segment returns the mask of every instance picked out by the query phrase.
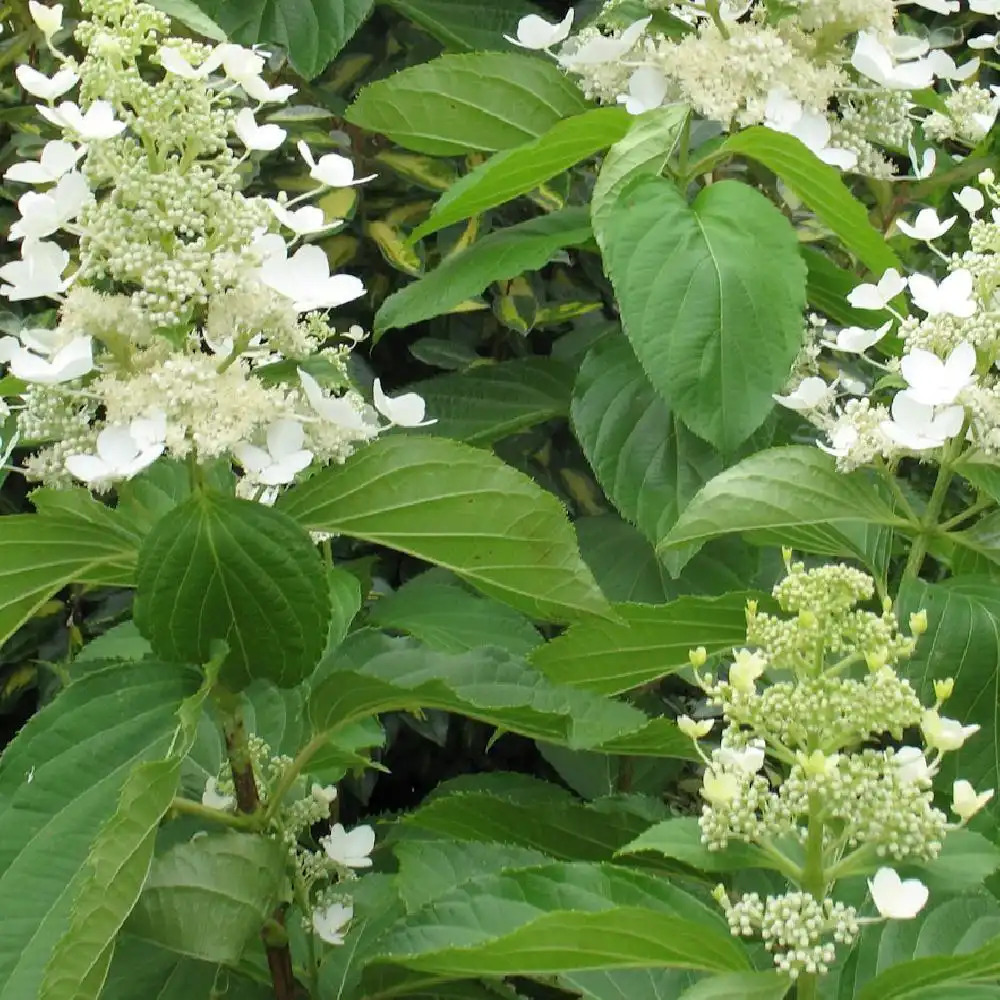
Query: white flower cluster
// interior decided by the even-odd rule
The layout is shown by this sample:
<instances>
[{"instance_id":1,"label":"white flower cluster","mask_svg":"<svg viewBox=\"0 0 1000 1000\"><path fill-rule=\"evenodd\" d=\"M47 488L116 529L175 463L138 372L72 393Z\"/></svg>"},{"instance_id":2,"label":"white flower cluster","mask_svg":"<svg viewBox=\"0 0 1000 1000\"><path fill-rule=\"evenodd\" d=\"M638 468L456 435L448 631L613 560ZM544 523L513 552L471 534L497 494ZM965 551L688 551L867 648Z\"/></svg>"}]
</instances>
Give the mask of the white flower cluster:
<instances>
[{"instance_id":1,"label":"white flower cluster","mask_svg":"<svg viewBox=\"0 0 1000 1000\"><path fill-rule=\"evenodd\" d=\"M857 932L857 913L838 904L830 893L839 877L875 872L870 886L876 910L885 918L911 918L926 903L927 891L919 882L902 882L891 864L937 857L948 830L965 823L992 798L993 789L978 794L966 780L954 782L952 809L959 822L951 824L934 803L933 780L944 754L957 750L979 729L940 715L939 710L954 688L951 679L935 683L936 705L924 708L910 684L896 673L893 665L911 655L928 622L924 611L910 615L910 634L903 636L888 599L879 615L858 606L874 597L874 581L861 571L841 564L808 569L785 552L786 576L772 591L785 617L760 612L752 601L747 610L747 640L755 649L738 649L724 679L699 672L707 660L703 648L690 653L696 677L724 721L719 748L706 752L699 743L714 729L714 720L678 719L679 728L692 739L705 767L701 792L704 802L699 822L705 846L721 851L734 839L757 845L793 883L795 891L761 900L753 894L731 903L720 888L717 893L736 935L761 934L779 969L791 975L824 972L833 961L833 943L852 941ZM924 745L874 747L889 740L902 744L909 731L921 730ZM773 682L758 686L767 674Z\"/></svg>"},{"instance_id":2,"label":"white flower cluster","mask_svg":"<svg viewBox=\"0 0 1000 1000\"><path fill-rule=\"evenodd\" d=\"M557 25L531 14L521 20L512 43L526 48L550 51L562 67L577 77L586 95L606 103L621 103L633 115L673 102L682 102L726 130L760 124L795 136L828 164L874 176L890 177L896 169L882 148L906 149L912 134L913 103L908 96L943 80L950 89L940 109L924 119L928 136L975 146L989 130L1000 109L998 91L980 88L974 81L981 61L976 55L959 66L944 49L932 49L926 39L895 33L896 4L891 0L787 0L778 5L759 0L646 0L647 10L667 13L674 29L669 34L656 25L653 14L607 34L592 24L571 37L574 9ZM613 24L621 0L608 0L598 21ZM957 12L957 2L948 6L939 13ZM987 48L985 35L974 47Z\"/></svg>"},{"instance_id":3,"label":"white flower cluster","mask_svg":"<svg viewBox=\"0 0 1000 1000\"><path fill-rule=\"evenodd\" d=\"M307 792L304 780L299 777L293 786L299 793L297 799L286 790L280 806L271 817L265 834L283 845L288 858L290 878L297 902L303 909L305 926L330 945L343 945L345 932L353 916L353 905L337 884L355 878L357 870L371 867L375 836L373 828L362 824L349 831L340 823L333 823L329 833L318 841L319 851L306 844L311 826L329 821L337 793L336 787L312 783ZM280 787L284 773L293 761L285 756L272 757L267 743L255 736L249 736L248 748L262 810L267 810L272 794ZM202 798L203 807L230 813L237 807L232 774L228 770L207 779Z\"/></svg>"},{"instance_id":4,"label":"white flower cluster","mask_svg":"<svg viewBox=\"0 0 1000 1000\"><path fill-rule=\"evenodd\" d=\"M168 36L169 18L151 6L131 0L82 0L84 15L73 35L86 54L79 60L52 45L63 23L61 6L30 5L58 68L50 77L23 65L16 72L22 88L42 101L37 111L62 134L43 145L38 159L12 165L5 179L31 187L20 198L10 239L21 243L21 258L0 268L0 294L12 301L53 299L60 305L55 327L25 325L17 337L0 338L0 361L25 386L18 409L19 442L37 449L23 470L29 478L60 487L76 479L100 491L137 474L163 454L200 461L229 457L242 467L241 495L268 501L312 464L342 460L389 425L417 426L424 422L424 402L413 394L389 399L376 381L373 407L350 387L344 362L364 333L356 326L338 336L324 314L365 294L358 277L332 273L323 248L300 241L342 224L308 202L327 188L361 184L349 159L332 152L317 159L303 142L297 146L315 186L296 199L249 197L242 192L248 159L280 147L287 134L278 124L257 122L264 106L286 102L296 89L264 82L265 53L228 43L212 46ZM78 251L64 250L65 236L78 238ZM78 103L59 99L78 86Z\"/></svg>"},{"instance_id":5,"label":"white flower cluster","mask_svg":"<svg viewBox=\"0 0 1000 1000\"><path fill-rule=\"evenodd\" d=\"M995 207L989 219L979 217L988 197L996 203L1000 197L992 170L978 175L986 194L968 185L954 197L971 218L969 251L944 255L932 244L955 226L957 215L941 220L933 209L920 210L912 222L899 219L895 226L908 237L926 243L943 262L947 273L940 279L919 272L906 277L889 268L876 283L863 283L851 291L847 302L856 309L891 313L905 350L899 361L878 361L866 352L880 343L894 324L891 320L874 329L847 327L829 333L823 323L820 345L871 370L871 378L839 377L831 384L817 374L818 350L806 350L812 361L798 366L793 390L775 397L783 405L800 412L828 438L818 446L835 457L844 472L881 459L892 463L905 456L936 457L944 446L964 447L993 458L1000 455L1000 380L994 364L1000 353L1000 210ZM894 306L896 299L907 293L916 313L904 317ZM892 393L887 387L902 382L902 388Z\"/></svg>"}]
</instances>

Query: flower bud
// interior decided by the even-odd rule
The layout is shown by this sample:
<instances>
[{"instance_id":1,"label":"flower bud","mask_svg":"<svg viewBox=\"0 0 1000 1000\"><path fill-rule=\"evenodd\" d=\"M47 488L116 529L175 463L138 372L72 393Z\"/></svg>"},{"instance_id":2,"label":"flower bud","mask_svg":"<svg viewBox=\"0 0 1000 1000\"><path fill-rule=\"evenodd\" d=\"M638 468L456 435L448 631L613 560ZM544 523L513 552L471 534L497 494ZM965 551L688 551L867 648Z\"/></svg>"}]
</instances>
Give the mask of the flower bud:
<instances>
[{"instance_id":1,"label":"flower bud","mask_svg":"<svg viewBox=\"0 0 1000 1000\"><path fill-rule=\"evenodd\" d=\"M782 546L781 552L783 561L787 567L791 562L793 555L793 548L786 546Z\"/></svg>"},{"instance_id":2,"label":"flower bud","mask_svg":"<svg viewBox=\"0 0 1000 1000\"><path fill-rule=\"evenodd\" d=\"M337 790L336 785L322 786L317 783L313 783L311 787L311 797L320 803L328 806L336 800L337 796Z\"/></svg>"},{"instance_id":3,"label":"flower bud","mask_svg":"<svg viewBox=\"0 0 1000 1000\"><path fill-rule=\"evenodd\" d=\"M946 701L952 694L954 686L954 679L950 677L943 679L934 681L934 693L939 703Z\"/></svg>"},{"instance_id":4,"label":"flower bud","mask_svg":"<svg viewBox=\"0 0 1000 1000\"><path fill-rule=\"evenodd\" d=\"M709 769L705 772L701 794L712 806L726 805L740 794L740 782L734 774Z\"/></svg>"},{"instance_id":5,"label":"flower bud","mask_svg":"<svg viewBox=\"0 0 1000 1000\"><path fill-rule=\"evenodd\" d=\"M925 633L928 627L928 619L926 609L921 609L920 611L910 614L909 619L909 625L911 633L915 636L919 636Z\"/></svg>"},{"instance_id":6,"label":"flower bud","mask_svg":"<svg viewBox=\"0 0 1000 1000\"><path fill-rule=\"evenodd\" d=\"M712 729L715 721L711 719L696 721L686 715L680 715L677 720L678 727L683 734L693 740L699 740L706 736Z\"/></svg>"},{"instance_id":7,"label":"flower bud","mask_svg":"<svg viewBox=\"0 0 1000 1000\"><path fill-rule=\"evenodd\" d=\"M810 629L816 626L818 620L814 612L808 609L802 609L799 613L798 618L801 625L806 629Z\"/></svg>"},{"instance_id":8,"label":"flower bud","mask_svg":"<svg viewBox=\"0 0 1000 1000\"><path fill-rule=\"evenodd\" d=\"M840 754L826 755L818 749L807 755L800 751L796 756L805 774L809 777L820 777L830 775L835 771L840 758Z\"/></svg>"},{"instance_id":9,"label":"flower bud","mask_svg":"<svg viewBox=\"0 0 1000 1000\"><path fill-rule=\"evenodd\" d=\"M994 794L994 789L990 789L982 793L977 793L969 781L963 779L953 782L953 795L952 810L965 823L982 809L992 798Z\"/></svg>"},{"instance_id":10,"label":"flower bud","mask_svg":"<svg viewBox=\"0 0 1000 1000\"><path fill-rule=\"evenodd\" d=\"M755 682L763 674L766 664L765 658L759 653L744 648L735 652L734 661L729 671L729 681L733 688L744 693L752 693L755 689Z\"/></svg>"},{"instance_id":11,"label":"flower bud","mask_svg":"<svg viewBox=\"0 0 1000 1000\"><path fill-rule=\"evenodd\" d=\"M888 660L888 654L886 649L883 648L871 651L865 653L865 660L870 671L875 672L885 667Z\"/></svg>"},{"instance_id":12,"label":"flower bud","mask_svg":"<svg viewBox=\"0 0 1000 1000\"><path fill-rule=\"evenodd\" d=\"M703 666L707 660L707 653L704 646L700 646L689 651L688 657L691 665L696 668Z\"/></svg>"},{"instance_id":13,"label":"flower bud","mask_svg":"<svg viewBox=\"0 0 1000 1000\"><path fill-rule=\"evenodd\" d=\"M48 41L62 27L63 11L63 5L59 4L49 7L36 0L29 0L29 12L32 19Z\"/></svg>"}]
</instances>

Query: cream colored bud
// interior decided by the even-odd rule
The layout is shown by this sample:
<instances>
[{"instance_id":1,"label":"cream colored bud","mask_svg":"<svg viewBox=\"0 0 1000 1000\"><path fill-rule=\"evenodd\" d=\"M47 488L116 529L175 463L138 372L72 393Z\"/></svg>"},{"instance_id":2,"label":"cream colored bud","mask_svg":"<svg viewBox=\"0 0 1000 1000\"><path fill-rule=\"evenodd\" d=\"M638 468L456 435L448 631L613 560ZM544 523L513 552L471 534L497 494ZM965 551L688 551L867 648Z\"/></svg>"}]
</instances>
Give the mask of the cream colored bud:
<instances>
[{"instance_id":1,"label":"cream colored bud","mask_svg":"<svg viewBox=\"0 0 1000 1000\"><path fill-rule=\"evenodd\" d=\"M965 823L982 809L993 797L995 789L990 789L982 793L977 793L971 783L961 778L953 783L953 795L952 810Z\"/></svg>"},{"instance_id":2,"label":"cream colored bud","mask_svg":"<svg viewBox=\"0 0 1000 1000\"><path fill-rule=\"evenodd\" d=\"M714 726L714 720L710 719L706 720L696 721L686 715L680 715L677 720L678 727L683 734L693 740L699 740L707 736Z\"/></svg>"},{"instance_id":3,"label":"cream colored bud","mask_svg":"<svg viewBox=\"0 0 1000 1000\"><path fill-rule=\"evenodd\" d=\"M690 664L695 668L699 668L704 665L707 660L707 653L704 646L700 646L696 648L689 650L688 656Z\"/></svg>"},{"instance_id":4,"label":"cream colored bud","mask_svg":"<svg viewBox=\"0 0 1000 1000\"><path fill-rule=\"evenodd\" d=\"M915 636L923 635L927 631L928 625L928 617L925 609L921 609L920 611L910 614L909 619L909 625L911 633Z\"/></svg>"},{"instance_id":5,"label":"cream colored bud","mask_svg":"<svg viewBox=\"0 0 1000 1000\"><path fill-rule=\"evenodd\" d=\"M995 180L995 176L994 172L991 168L987 168L979 173L978 178L981 184L988 185L993 184Z\"/></svg>"},{"instance_id":6,"label":"cream colored bud","mask_svg":"<svg viewBox=\"0 0 1000 1000\"><path fill-rule=\"evenodd\" d=\"M952 695L954 687L954 679L950 677L943 679L934 681L934 690L935 696L939 702L944 702Z\"/></svg>"}]
</instances>

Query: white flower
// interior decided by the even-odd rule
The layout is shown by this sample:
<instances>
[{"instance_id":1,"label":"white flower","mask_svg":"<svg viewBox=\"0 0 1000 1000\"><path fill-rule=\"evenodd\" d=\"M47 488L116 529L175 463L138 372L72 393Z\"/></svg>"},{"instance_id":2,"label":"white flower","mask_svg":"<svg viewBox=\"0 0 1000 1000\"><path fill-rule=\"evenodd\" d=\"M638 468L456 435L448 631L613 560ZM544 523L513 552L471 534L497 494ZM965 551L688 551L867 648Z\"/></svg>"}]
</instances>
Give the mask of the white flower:
<instances>
[{"instance_id":1,"label":"white flower","mask_svg":"<svg viewBox=\"0 0 1000 1000\"><path fill-rule=\"evenodd\" d=\"M63 16L63 4L58 4L48 7L36 0L29 0L28 7L31 18L43 33L47 41L61 28Z\"/></svg>"},{"instance_id":2,"label":"white flower","mask_svg":"<svg viewBox=\"0 0 1000 1000\"><path fill-rule=\"evenodd\" d=\"M210 58L217 66L221 64L228 79L241 85L247 80L259 77L265 66L264 54L233 43L223 43L217 46Z\"/></svg>"},{"instance_id":3,"label":"white flower","mask_svg":"<svg viewBox=\"0 0 1000 1000\"><path fill-rule=\"evenodd\" d=\"M38 106L37 110L48 121L79 136L82 141L96 141L110 139L120 134L126 128L126 124L115 119L113 106L105 100L94 100L84 114L75 102L62 102L55 108Z\"/></svg>"},{"instance_id":4,"label":"white flower","mask_svg":"<svg viewBox=\"0 0 1000 1000\"><path fill-rule=\"evenodd\" d=\"M632 73L629 79L628 94L618 95L617 102L624 105L628 115L638 115L661 106L667 95L667 80L659 70L654 67L641 67Z\"/></svg>"},{"instance_id":5,"label":"white flower","mask_svg":"<svg viewBox=\"0 0 1000 1000\"><path fill-rule=\"evenodd\" d=\"M344 187L362 184L374 179L378 174L372 174L362 178L354 179L354 165L350 159L335 153L324 154L317 162L314 158L308 145L303 141L299 141L296 146L300 154L310 169L310 177L329 187Z\"/></svg>"},{"instance_id":6,"label":"white flower","mask_svg":"<svg viewBox=\"0 0 1000 1000\"><path fill-rule=\"evenodd\" d=\"M976 73L980 64L978 57L971 59L959 67L949 54L940 49L931 50L925 60L932 67L935 75L941 79L956 81L963 81L968 79Z\"/></svg>"},{"instance_id":7,"label":"white flower","mask_svg":"<svg viewBox=\"0 0 1000 1000\"><path fill-rule=\"evenodd\" d=\"M297 92L297 88L288 84L283 84L272 88L261 77L248 77L240 81L240 85L249 97L260 104L271 103L285 103Z\"/></svg>"},{"instance_id":8,"label":"white flower","mask_svg":"<svg viewBox=\"0 0 1000 1000\"><path fill-rule=\"evenodd\" d=\"M96 454L73 454L65 459L65 468L76 478L96 489L102 489L116 481L129 479L155 462L165 449L166 417L162 411L156 411L150 417L133 419L128 425L108 425L97 435Z\"/></svg>"},{"instance_id":9,"label":"white flower","mask_svg":"<svg viewBox=\"0 0 1000 1000\"><path fill-rule=\"evenodd\" d=\"M960 268L951 272L938 284L930 277L920 274L911 275L908 281L909 289L915 304L930 316L941 315L951 315L961 318L969 318L976 312L977 306L972 296L973 286L973 276L968 270Z\"/></svg>"},{"instance_id":10,"label":"white flower","mask_svg":"<svg viewBox=\"0 0 1000 1000\"><path fill-rule=\"evenodd\" d=\"M197 80L204 79L221 64L221 57L216 58L215 53L210 54L197 68L192 65L179 49L171 46L160 46L156 54L162 67L169 73L190 80Z\"/></svg>"},{"instance_id":11,"label":"white flower","mask_svg":"<svg viewBox=\"0 0 1000 1000\"><path fill-rule=\"evenodd\" d=\"M255 482L268 486L276 486L291 483L297 474L312 462L313 452L303 448L304 430L300 422L286 417L271 422L266 431L266 450L245 442L240 442L233 446L233 452L248 476Z\"/></svg>"},{"instance_id":12,"label":"white flower","mask_svg":"<svg viewBox=\"0 0 1000 1000\"><path fill-rule=\"evenodd\" d=\"M49 101L53 100L61 96L69 90L78 82L79 78L75 73L68 69L59 69L50 79L27 64L21 64L15 69L15 74L22 88L34 96Z\"/></svg>"},{"instance_id":13,"label":"white flower","mask_svg":"<svg viewBox=\"0 0 1000 1000\"><path fill-rule=\"evenodd\" d=\"M892 763L896 766L899 779L905 784L925 783L931 781L934 771L928 764L922 748L913 746L903 746L897 750L892 759Z\"/></svg>"},{"instance_id":14,"label":"white flower","mask_svg":"<svg viewBox=\"0 0 1000 1000\"><path fill-rule=\"evenodd\" d=\"M982 34L967 39L966 44L968 48L975 50L981 50L992 49L996 47L998 38L998 34Z\"/></svg>"},{"instance_id":15,"label":"white flower","mask_svg":"<svg viewBox=\"0 0 1000 1000\"><path fill-rule=\"evenodd\" d=\"M985 204L985 199L982 193L976 188L966 185L954 196L956 201L966 210L971 217L975 217L979 211L981 211Z\"/></svg>"},{"instance_id":16,"label":"white flower","mask_svg":"<svg viewBox=\"0 0 1000 1000\"><path fill-rule=\"evenodd\" d=\"M46 357L50 357L73 341L77 339L77 335L64 327L54 328L29 328L21 329L18 333L21 343L30 350ZM2 338L2 340L13 340L13 338Z\"/></svg>"},{"instance_id":17,"label":"white flower","mask_svg":"<svg viewBox=\"0 0 1000 1000\"><path fill-rule=\"evenodd\" d=\"M930 47L928 40L912 35L893 35L888 42L888 47L895 60L906 60L918 58L926 54Z\"/></svg>"},{"instance_id":18,"label":"white flower","mask_svg":"<svg viewBox=\"0 0 1000 1000\"><path fill-rule=\"evenodd\" d=\"M917 879L901 880L897 872L892 868L884 867L879 869L868 883L873 902L880 915L889 919L911 919L917 915L927 902L929 892L927 887Z\"/></svg>"},{"instance_id":19,"label":"white flower","mask_svg":"<svg viewBox=\"0 0 1000 1000\"><path fill-rule=\"evenodd\" d=\"M765 763L765 750L763 744L758 745L752 745L742 749L722 748L717 752L718 760L723 767L737 772L745 776L749 777L759 772Z\"/></svg>"},{"instance_id":20,"label":"white flower","mask_svg":"<svg viewBox=\"0 0 1000 1000\"><path fill-rule=\"evenodd\" d=\"M823 378L816 376L811 376L804 379L794 391L785 395L773 394L773 398L781 405L793 410L801 412L816 408L824 404L829 397L829 387Z\"/></svg>"},{"instance_id":21,"label":"white flower","mask_svg":"<svg viewBox=\"0 0 1000 1000\"><path fill-rule=\"evenodd\" d=\"M72 144L63 140L51 140L43 147L39 161L26 161L12 165L4 174L5 179L28 184L42 184L56 181L73 168L86 152L86 148L77 148Z\"/></svg>"},{"instance_id":22,"label":"white flower","mask_svg":"<svg viewBox=\"0 0 1000 1000\"><path fill-rule=\"evenodd\" d=\"M46 296L54 296L63 292L69 283L61 277L69 262L69 253L53 243L46 242L26 241L22 246L22 260L10 262L0 267L0 278L9 283L0 287L0 294L14 301Z\"/></svg>"},{"instance_id":23,"label":"white flower","mask_svg":"<svg viewBox=\"0 0 1000 1000\"><path fill-rule=\"evenodd\" d=\"M618 38L599 35L592 37L571 52L561 52L557 58L560 64L567 67L585 66L617 61L633 48L652 19L650 16L637 21L624 30Z\"/></svg>"},{"instance_id":24,"label":"white flower","mask_svg":"<svg viewBox=\"0 0 1000 1000\"><path fill-rule=\"evenodd\" d=\"M952 810L962 821L966 822L982 809L994 796L994 789L990 789L982 793L977 793L971 783L963 779L953 782L953 793Z\"/></svg>"},{"instance_id":25,"label":"white flower","mask_svg":"<svg viewBox=\"0 0 1000 1000\"><path fill-rule=\"evenodd\" d=\"M913 174L916 179L924 179L928 177L933 173L936 163L936 152L933 148L929 147L925 149L919 162L917 153L912 143L908 143L908 156L911 162L913 169Z\"/></svg>"},{"instance_id":26,"label":"white flower","mask_svg":"<svg viewBox=\"0 0 1000 1000\"><path fill-rule=\"evenodd\" d=\"M331 275L328 258L322 248L314 245L308 245L299 248L291 258L283 259L272 258L265 261L258 273L260 281L275 291L293 300L293 307L298 313L333 308L353 300L364 294L364 284L356 277L344 274Z\"/></svg>"},{"instance_id":27,"label":"white flower","mask_svg":"<svg viewBox=\"0 0 1000 1000\"><path fill-rule=\"evenodd\" d=\"M569 35L574 17L574 9L571 7L560 23L554 24L535 14L528 14L519 20L516 31L516 38L506 35L502 36L508 41L517 46L533 50L542 50L564 41Z\"/></svg>"},{"instance_id":28,"label":"white flower","mask_svg":"<svg viewBox=\"0 0 1000 1000\"><path fill-rule=\"evenodd\" d=\"M920 211L912 224L908 223L901 219L896 221L897 228L906 235L914 239L924 241L931 241L938 238L949 230L958 219L954 215L944 220L939 220L937 213L934 209L928 208Z\"/></svg>"},{"instance_id":29,"label":"white flower","mask_svg":"<svg viewBox=\"0 0 1000 1000\"><path fill-rule=\"evenodd\" d=\"M922 715L921 728L928 746L933 749L937 749L943 752L950 752L960 749L968 738L976 733L981 727L977 724L963 726L959 721L941 716L934 710L928 710Z\"/></svg>"},{"instance_id":30,"label":"white flower","mask_svg":"<svg viewBox=\"0 0 1000 1000\"><path fill-rule=\"evenodd\" d=\"M80 336L74 338L54 352L49 360L34 353L23 347L17 348L11 354L9 363L10 373L23 381L44 384L57 384L79 378L93 370L92 338L88 336Z\"/></svg>"},{"instance_id":31,"label":"white flower","mask_svg":"<svg viewBox=\"0 0 1000 1000\"><path fill-rule=\"evenodd\" d=\"M971 12L1000 16L1000 0L969 0L969 7Z\"/></svg>"},{"instance_id":32,"label":"white flower","mask_svg":"<svg viewBox=\"0 0 1000 1000\"><path fill-rule=\"evenodd\" d=\"M214 776L207 779L205 789L202 795L202 805L211 808L223 811L229 811L236 805L234 796L225 795L220 792L218 782Z\"/></svg>"},{"instance_id":33,"label":"white flower","mask_svg":"<svg viewBox=\"0 0 1000 1000\"><path fill-rule=\"evenodd\" d=\"M709 768L705 770L701 794L711 806L719 806L726 805L739 795L741 788L739 780L734 774Z\"/></svg>"},{"instance_id":34,"label":"white flower","mask_svg":"<svg viewBox=\"0 0 1000 1000\"><path fill-rule=\"evenodd\" d=\"M366 419L365 414L358 410L347 397L325 396L320 386L310 374L300 368L298 372L303 389L310 404L319 417L345 430L351 431L366 438L376 435L378 428L372 421Z\"/></svg>"},{"instance_id":35,"label":"white flower","mask_svg":"<svg viewBox=\"0 0 1000 1000\"><path fill-rule=\"evenodd\" d=\"M901 361L901 372L908 385L907 395L925 406L941 406L953 403L961 392L973 382L977 359L975 349L967 342L963 342L953 349L945 361L930 351L916 348L904 355Z\"/></svg>"},{"instance_id":36,"label":"white flower","mask_svg":"<svg viewBox=\"0 0 1000 1000\"><path fill-rule=\"evenodd\" d=\"M282 203L274 200L267 200L267 204L280 223L300 236L310 234L342 224L342 220L337 219L327 222L322 209L314 206L306 206L296 210L286 208Z\"/></svg>"},{"instance_id":37,"label":"white flower","mask_svg":"<svg viewBox=\"0 0 1000 1000\"><path fill-rule=\"evenodd\" d=\"M729 670L729 684L737 690L747 693L754 691L756 680L763 675L767 661L761 653L742 648L734 653L734 661Z\"/></svg>"},{"instance_id":38,"label":"white flower","mask_svg":"<svg viewBox=\"0 0 1000 1000\"><path fill-rule=\"evenodd\" d=\"M373 828L366 825L359 826L348 833L342 824L333 824L329 835L319 840L329 858L339 865L351 868L366 868L372 865L370 855L374 847L375 835Z\"/></svg>"},{"instance_id":39,"label":"white flower","mask_svg":"<svg viewBox=\"0 0 1000 1000\"><path fill-rule=\"evenodd\" d=\"M682 715L677 718L677 725L682 734L693 740L699 740L706 736L712 729L714 725L714 720L710 719L698 721L692 719L686 715Z\"/></svg>"},{"instance_id":40,"label":"white flower","mask_svg":"<svg viewBox=\"0 0 1000 1000\"><path fill-rule=\"evenodd\" d=\"M939 447L960 432L965 414L963 406L950 406L938 411L917 401L906 391L900 391L893 399L891 408L892 420L882 422L880 426L884 434L896 444L913 451L921 451Z\"/></svg>"},{"instance_id":41,"label":"white flower","mask_svg":"<svg viewBox=\"0 0 1000 1000\"><path fill-rule=\"evenodd\" d=\"M838 426L829 434L830 444L828 445L817 441L817 446L826 453L838 458L845 458L849 456L851 450L859 439L859 432L854 426L845 423Z\"/></svg>"},{"instance_id":42,"label":"white flower","mask_svg":"<svg viewBox=\"0 0 1000 1000\"><path fill-rule=\"evenodd\" d=\"M436 422L436 418L425 420L425 400L416 393L406 393L394 398L386 396L382 389L380 379L376 378L373 385L373 400L376 410L394 425L402 427L417 427L430 425Z\"/></svg>"},{"instance_id":43,"label":"white flower","mask_svg":"<svg viewBox=\"0 0 1000 1000\"><path fill-rule=\"evenodd\" d=\"M955 13L959 10L960 6L959 0L909 0L909 2L928 10L936 13L945 14Z\"/></svg>"},{"instance_id":44,"label":"white flower","mask_svg":"<svg viewBox=\"0 0 1000 1000\"><path fill-rule=\"evenodd\" d=\"M906 286L906 280L893 268L888 268L876 284L864 283L855 287L847 296L847 301L853 308L868 310L884 310L889 302L903 291Z\"/></svg>"},{"instance_id":45,"label":"white flower","mask_svg":"<svg viewBox=\"0 0 1000 1000\"><path fill-rule=\"evenodd\" d=\"M336 785L322 786L317 783L312 783L310 793L312 798L318 802L328 806L336 800L337 796L337 790Z\"/></svg>"},{"instance_id":46,"label":"white flower","mask_svg":"<svg viewBox=\"0 0 1000 1000\"><path fill-rule=\"evenodd\" d=\"M896 90L921 90L933 84L934 74L933 66L925 59L908 62L894 63L893 56L889 49L881 43L875 34L863 30L858 34L850 64L862 75L872 80L885 89Z\"/></svg>"},{"instance_id":47,"label":"white flower","mask_svg":"<svg viewBox=\"0 0 1000 1000\"><path fill-rule=\"evenodd\" d=\"M62 176L53 188L44 193L29 191L22 195L17 204L22 217L9 228L9 239L14 240L25 238L29 240L40 240L56 232L78 216L80 212L93 198L89 185L81 173L74 171Z\"/></svg>"},{"instance_id":48,"label":"white flower","mask_svg":"<svg viewBox=\"0 0 1000 1000\"><path fill-rule=\"evenodd\" d=\"M804 144L824 162L842 169L851 169L857 164L857 154L848 150L829 147L831 127L825 115L808 111L783 88L774 88L768 94L763 125L773 130L792 135Z\"/></svg>"},{"instance_id":49,"label":"white flower","mask_svg":"<svg viewBox=\"0 0 1000 1000\"><path fill-rule=\"evenodd\" d=\"M312 926L315 933L325 942L332 945L342 945L344 941L344 930L353 917L353 906L349 904L333 903L321 910L314 910L312 914Z\"/></svg>"},{"instance_id":50,"label":"white flower","mask_svg":"<svg viewBox=\"0 0 1000 1000\"><path fill-rule=\"evenodd\" d=\"M892 325L891 321L888 321L875 330L852 326L843 328L837 332L836 341L823 340L823 344L841 352L861 354L881 340Z\"/></svg>"},{"instance_id":51,"label":"white flower","mask_svg":"<svg viewBox=\"0 0 1000 1000\"><path fill-rule=\"evenodd\" d=\"M236 115L234 121L234 131L247 149L255 151L273 151L281 145L287 134L285 130L279 126L274 124L258 125L255 120L253 111L249 108L243 108Z\"/></svg>"}]
</instances>

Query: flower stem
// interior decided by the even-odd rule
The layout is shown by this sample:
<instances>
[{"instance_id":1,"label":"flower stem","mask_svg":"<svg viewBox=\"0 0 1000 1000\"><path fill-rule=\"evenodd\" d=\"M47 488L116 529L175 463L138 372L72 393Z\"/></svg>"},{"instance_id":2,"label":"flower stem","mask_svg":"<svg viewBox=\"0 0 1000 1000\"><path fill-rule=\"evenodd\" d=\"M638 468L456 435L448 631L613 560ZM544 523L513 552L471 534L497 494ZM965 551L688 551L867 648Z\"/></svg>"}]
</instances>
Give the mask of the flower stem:
<instances>
[{"instance_id":1,"label":"flower stem","mask_svg":"<svg viewBox=\"0 0 1000 1000\"><path fill-rule=\"evenodd\" d=\"M265 822L269 821L280 807L281 802L301 772L312 758L328 741L328 734L323 733L315 737L301 749L289 766L283 772L271 795L265 815Z\"/></svg>"}]
</instances>

